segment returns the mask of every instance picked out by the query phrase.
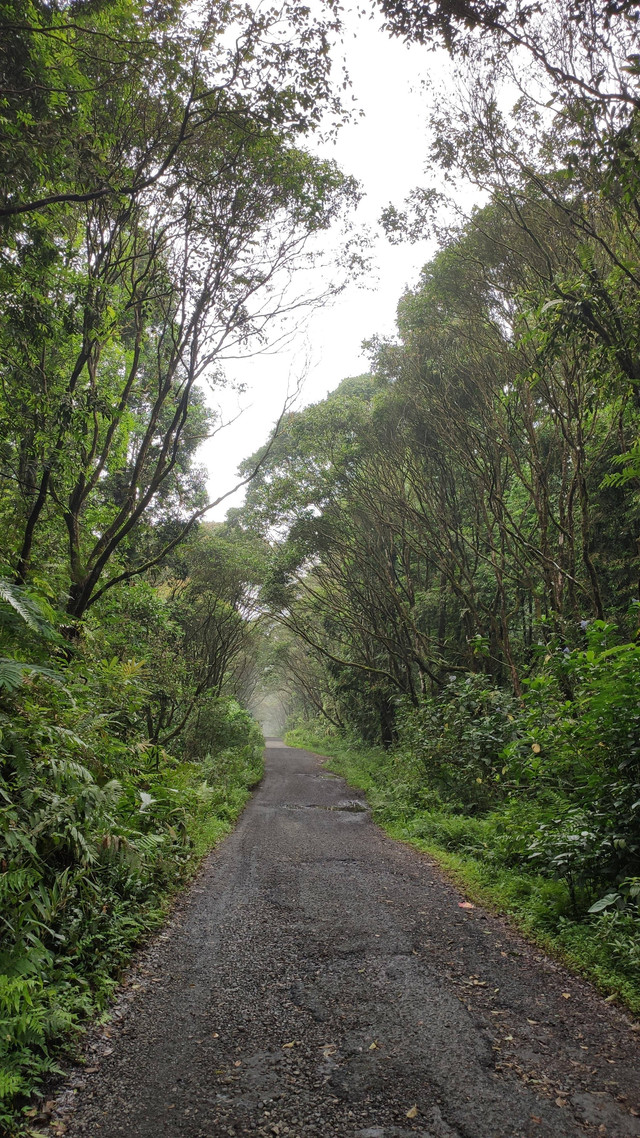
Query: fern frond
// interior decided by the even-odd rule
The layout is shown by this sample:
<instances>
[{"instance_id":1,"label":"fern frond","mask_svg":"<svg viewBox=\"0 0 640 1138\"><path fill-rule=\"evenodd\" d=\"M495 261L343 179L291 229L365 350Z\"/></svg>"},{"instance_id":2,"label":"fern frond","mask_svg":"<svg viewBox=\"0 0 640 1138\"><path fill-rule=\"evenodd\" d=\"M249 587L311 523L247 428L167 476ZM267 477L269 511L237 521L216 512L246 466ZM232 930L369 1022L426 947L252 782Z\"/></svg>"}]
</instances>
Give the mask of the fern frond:
<instances>
[{"instance_id":1,"label":"fern frond","mask_svg":"<svg viewBox=\"0 0 640 1138\"><path fill-rule=\"evenodd\" d=\"M48 624L36 602L21 588L6 578L0 577L0 600L18 614L25 624L34 631L41 632Z\"/></svg>"},{"instance_id":2,"label":"fern frond","mask_svg":"<svg viewBox=\"0 0 640 1138\"><path fill-rule=\"evenodd\" d=\"M15 691L24 681L25 675L41 675L61 684L61 676L51 669L21 661L10 657L0 657L0 688L4 688L8 691Z\"/></svg>"},{"instance_id":3,"label":"fern frond","mask_svg":"<svg viewBox=\"0 0 640 1138\"><path fill-rule=\"evenodd\" d=\"M19 1093L27 1087L26 1081L20 1075L6 1070L0 1069L0 1099L10 1099Z\"/></svg>"}]
</instances>

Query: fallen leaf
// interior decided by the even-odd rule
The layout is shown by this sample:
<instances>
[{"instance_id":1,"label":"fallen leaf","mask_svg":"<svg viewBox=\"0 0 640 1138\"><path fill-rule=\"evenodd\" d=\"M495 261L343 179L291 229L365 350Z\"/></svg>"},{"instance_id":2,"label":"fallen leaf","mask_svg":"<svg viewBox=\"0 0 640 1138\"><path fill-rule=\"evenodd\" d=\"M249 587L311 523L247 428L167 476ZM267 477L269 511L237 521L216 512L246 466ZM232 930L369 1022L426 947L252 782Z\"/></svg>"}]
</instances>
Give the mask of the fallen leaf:
<instances>
[{"instance_id":1,"label":"fallen leaf","mask_svg":"<svg viewBox=\"0 0 640 1138\"><path fill-rule=\"evenodd\" d=\"M473 903L466 901L457 903L459 908L467 910L471 910L475 909L475 905Z\"/></svg>"},{"instance_id":2,"label":"fallen leaf","mask_svg":"<svg viewBox=\"0 0 640 1138\"><path fill-rule=\"evenodd\" d=\"M559 1107L565 1107L567 1104L567 1100L563 1098L559 1097L555 1099L555 1104Z\"/></svg>"},{"instance_id":3,"label":"fallen leaf","mask_svg":"<svg viewBox=\"0 0 640 1138\"><path fill-rule=\"evenodd\" d=\"M234 1063L234 1067L240 1067L241 1065L241 1061L235 1061Z\"/></svg>"},{"instance_id":4,"label":"fallen leaf","mask_svg":"<svg viewBox=\"0 0 640 1138\"><path fill-rule=\"evenodd\" d=\"M540 1021L536 1021L532 1019L527 1018L527 1022L532 1025L538 1025Z\"/></svg>"},{"instance_id":5,"label":"fallen leaf","mask_svg":"<svg viewBox=\"0 0 640 1138\"><path fill-rule=\"evenodd\" d=\"M375 1041L371 1043L369 1047L369 1050L373 1050L378 1049L378 1045Z\"/></svg>"},{"instance_id":6,"label":"fallen leaf","mask_svg":"<svg viewBox=\"0 0 640 1138\"><path fill-rule=\"evenodd\" d=\"M566 992L562 992L562 997L566 999L570 999L571 997L571 993Z\"/></svg>"},{"instance_id":7,"label":"fallen leaf","mask_svg":"<svg viewBox=\"0 0 640 1138\"><path fill-rule=\"evenodd\" d=\"M508 1035L502 1038L506 1041L513 1041L513 1037L514 1038L512 1035Z\"/></svg>"},{"instance_id":8,"label":"fallen leaf","mask_svg":"<svg viewBox=\"0 0 640 1138\"><path fill-rule=\"evenodd\" d=\"M300 1040L293 1040L293 1041L286 1043L282 1045L283 1049L290 1049L297 1045L298 1045L302 1044Z\"/></svg>"},{"instance_id":9,"label":"fallen leaf","mask_svg":"<svg viewBox=\"0 0 640 1138\"><path fill-rule=\"evenodd\" d=\"M406 1112L406 1118L413 1118L417 1117L418 1111L417 1104L413 1104L415 1105Z\"/></svg>"},{"instance_id":10,"label":"fallen leaf","mask_svg":"<svg viewBox=\"0 0 640 1138\"><path fill-rule=\"evenodd\" d=\"M542 1118L539 1116L531 1115L531 1120L538 1124L542 1122Z\"/></svg>"}]
</instances>

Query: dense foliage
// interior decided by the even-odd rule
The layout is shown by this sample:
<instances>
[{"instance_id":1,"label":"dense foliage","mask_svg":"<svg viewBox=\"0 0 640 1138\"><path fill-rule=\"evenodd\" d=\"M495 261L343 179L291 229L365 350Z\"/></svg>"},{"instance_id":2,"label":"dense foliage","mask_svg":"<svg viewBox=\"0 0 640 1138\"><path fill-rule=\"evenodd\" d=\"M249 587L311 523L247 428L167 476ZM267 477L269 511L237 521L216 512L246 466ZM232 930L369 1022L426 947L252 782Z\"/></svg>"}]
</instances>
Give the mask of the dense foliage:
<instances>
[{"instance_id":1,"label":"dense foliage","mask_svg":"<svg viewBox=\"0 0 640 1138\"><path fill-rule=\"evenodd\" d=\"M432 227L442 247L398 305L398 337L370 342L371 374L345 381L325 401L289 417L248 496L243 524L273 542L272 563L262 596L279 623L272 654L291 708L317 731L319 721L335 736L392 749L370 778L426 828L425 810L447 849L458 840L482 858L553 882L547 898L551 920L592 921L611 930L611 949L637 964L640 855L640 663L638 612L640 231L636 6L568 2L551 6L511 4L382 4L395 31L429 41L443 33L458 64L458 85L432 111L432 162L440 183L418 189L404 206L389 206L383 220L392 240L413 239ZM442 192L465 178L482 190L484 204L464 218Z\"/></svg>"},{"instance_id":2,"label":"dense foliage","mask_svg":"<svg viewBox=\"0 0 640 1138\"><path fill-rule=\"evenodd\" d=\"M328 29L295 4L257 12L240 3L205 5L196 13L179 4L145 6L131 0L109 0L104 4L78 4L70 22L65 5L9 4L0 9L3 26L0 134L1 254L0 521L12 570L20 583L44 576L72 619L79 619L105 591L155 565L208 508L202 473L192 462L197 446L216 429L202 386L221 383L220 362L224 354L263 337L271 320L305 300L289 288L289 276L318 253L317 239L353 199L354 187L332 163L315 158L300 144L334 102L329 86Z\"/></svg>"}]
</instances>

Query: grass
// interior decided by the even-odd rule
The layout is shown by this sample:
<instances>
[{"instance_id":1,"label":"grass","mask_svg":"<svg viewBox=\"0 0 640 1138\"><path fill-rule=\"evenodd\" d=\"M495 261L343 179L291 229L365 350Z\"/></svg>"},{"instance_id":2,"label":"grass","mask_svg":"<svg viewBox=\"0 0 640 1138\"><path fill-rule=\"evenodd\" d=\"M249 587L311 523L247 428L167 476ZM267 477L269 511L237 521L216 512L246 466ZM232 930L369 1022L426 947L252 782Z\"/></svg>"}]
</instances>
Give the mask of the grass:
<instances>
[{"instance_id":1,"label":"grass","mask_svg":"<svg viewBox=\"0 0 640 1138\"><path fill-rule=\"evenodd\" d=\"M365 748L298 728L284 736L288 745L306 748L328 758L327 767L367 794L374 819L392 838L405 842L434 858L446 874L470 899L504 915L530 940L596 985L605 996L617 1000L635 1015L640 1015L640 947L636 922L623 914L610 913L580 920L572 917L569 893L565 882L529 872L525 862L515 866L501 864L498 832L495 823L497 814L485 818L455 813L441 807L425 789L421 802L416 805L416 786L407 784L402 766L391 753L378 748Z\"/></svg>"}]
</instances>

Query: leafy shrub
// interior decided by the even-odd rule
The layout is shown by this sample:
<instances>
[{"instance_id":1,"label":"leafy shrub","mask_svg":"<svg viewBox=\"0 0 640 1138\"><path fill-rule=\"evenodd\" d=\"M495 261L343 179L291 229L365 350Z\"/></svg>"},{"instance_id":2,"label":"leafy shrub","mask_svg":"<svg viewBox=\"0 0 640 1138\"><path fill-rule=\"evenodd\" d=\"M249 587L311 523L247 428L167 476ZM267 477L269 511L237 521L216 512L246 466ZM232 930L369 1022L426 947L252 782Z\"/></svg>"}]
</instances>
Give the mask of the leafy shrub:
<instances>
[{"instance_id":1,"label":"leafy shrub","mask_svg":"<svg viewBox=\"0 0 640 1138\"><path fill-rule=\"evenodd\" d=\"M226 750L251 745L263 747L263 739L259 726L251 716L235 699L222 697L214 698L210 697L201 700L196 712L184 732L183 749L185 757L192 761L200 761Z\"/></svg>"},{"instance_id":2,"label":"leafy shrub","mask_svg":"<svg viewBox=\"0 0 640 1138\"><path fill-rule=\"evenodd\" d=\"M592 936L603 946L610 957L629 974L637 976L640 965L640 916L637 910L622 912L616 909L600 913L593 921Z\"/></svg>"},{"instance_id":3,"label":"leafy shrub","mask_svg":"<svg viewBox=\"0 0 640 1138\"><path fill-rule=\"evenodd\" d=\"M399 749L411 762L419 762L423 780L446 801L469 810L480 811L488 807L501 796L502 754L506 745L515 735L519 704L510 693L487 685L487 676L469 674L464 676L451 676L442 693L424 699L418 708L403 705L398 719Z\"/></svg>"},{"instance_id":4,"label":"leafy shrub","mask_svg":"<svg viewBox=\"0 0 640 1138\"><path fill-rule=\"evenodd\" d=\"M537 804L538 819L530 818L529 836L520 849L523 857L534 858L540 871L565 877L577 907L581 910L601 885L620 881L640 869L640 647L634 643L615 644L616 626L595 620L586 629L587 649L557 651L545 658L545 671L530 679L517 723L517 735L503 750L507 785L513 794L523 795ZM572 689L572 699L566 699L566 688Z\"/></svg>"}]
</instances>

